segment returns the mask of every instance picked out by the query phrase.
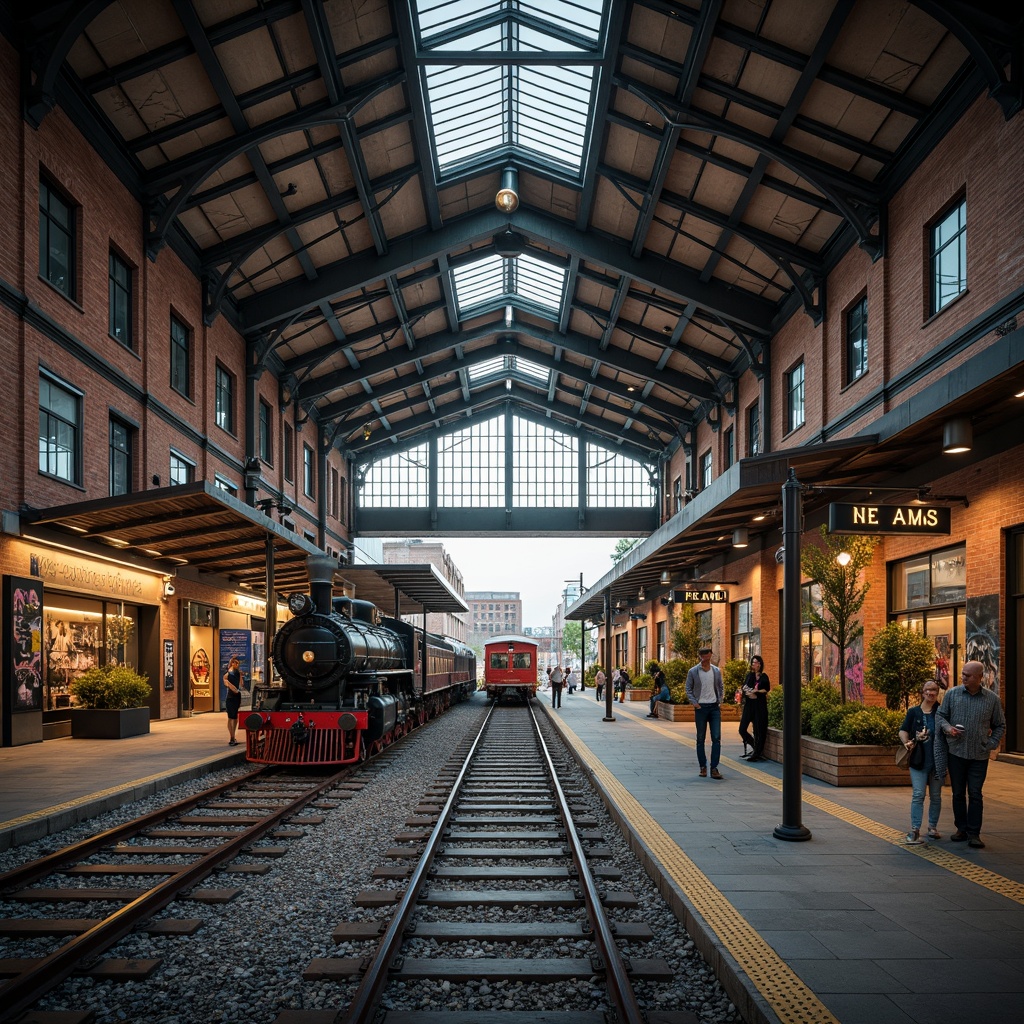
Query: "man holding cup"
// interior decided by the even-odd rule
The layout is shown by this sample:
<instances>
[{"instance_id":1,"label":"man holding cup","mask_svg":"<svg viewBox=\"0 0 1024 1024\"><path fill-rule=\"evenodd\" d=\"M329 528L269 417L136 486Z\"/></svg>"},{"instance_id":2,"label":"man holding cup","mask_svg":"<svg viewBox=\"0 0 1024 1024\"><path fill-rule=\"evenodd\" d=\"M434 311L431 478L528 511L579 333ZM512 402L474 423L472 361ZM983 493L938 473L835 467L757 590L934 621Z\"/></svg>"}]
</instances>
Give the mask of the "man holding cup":
<instances>
[{"instance_id":1,"label":"man holding cup","mask_svg":"<svg viewBox=\"0 0 1024 1024\"><path fill-rule=\"evenodd\" d=\"M962 683L947 692L937 712L938 725L946 739L948 750L948 768L956 833L950 838L955 842L966 841L970 847L981 848L985 845L981 838L983 806L982 789L987 773L990 751L997 750L1005 730L1005 717L998 695L993 691L982 686L984 667L979 661L970 661L964 665L961 675Z\"/></svg>"}]
</instances>

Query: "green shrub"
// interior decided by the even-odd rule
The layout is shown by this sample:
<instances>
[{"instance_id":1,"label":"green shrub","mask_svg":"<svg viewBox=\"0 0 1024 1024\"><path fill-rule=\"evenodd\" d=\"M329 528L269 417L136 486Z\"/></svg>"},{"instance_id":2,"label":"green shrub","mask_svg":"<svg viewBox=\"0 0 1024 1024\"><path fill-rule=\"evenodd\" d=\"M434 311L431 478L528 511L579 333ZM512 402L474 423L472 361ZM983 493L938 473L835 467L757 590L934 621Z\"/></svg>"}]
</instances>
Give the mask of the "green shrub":
<instances>
[{"instance_id":1,"label":"green shrub","mask_svg":"<svg viewBox=\"0 0 1024 1024\"><path fill-rule=\"evenodd\" d=\"M777 685L773 685L767 696L768 722L769 727L781 729L783 726L784 713L783 708L783 690L781 686Z\"/></svg>"},{"instance_id":2,"label":"green shrub","mask_svg":"<svg viewBox=\"0 0 1024 1024\"><path fill-rule=\"evenodd\" d=\"M685 690L685 680L690 667L684 659L676 658L664 663L663 670L670 689L672 704L682 705L688 703Z\"/></svg>"},{"instance_id":3,"label":"green shrub","mask_svg":"<svg viewBox=\"0 0 1024 1024\"><path fill-rule=\"evenodd\" d=\"M721 667L724 690L724 703L729 704L734 703L734 694L741 688L749 670L749 663L742 659L729 659Z\"/></svg>"},{"instance_id":4,"label":"green shrub","mask_svg":"<svg viewBox=\"0 0 1024 1024\"><path fill-rule=\"evenodd\" d=\"M78 707L97 709L116 710L147 706L152 689L147 676L140 674L130 667L122 665L93 666L69 684L69 689Z\"/></svg>"},{"instance_id":5,"label":"green shrub","mask_svg":"<svg viewBox=\"0 0 1024 1024\"><path fill-rule=\"evenodd\" d=\"M816 676L803 686L801 697L801 733L805 735L812 735L810 731L811 721L814 715L827 709L841 706L843 702L840 692L836 686L824 680L820 676Z\"/></svg>"},{"instance_id":6,"label":"green shrub","mask_svg":"<svg viewBox=\"0 0 1024 1024\"><path fill-rule=\"evenodd\" d=\"M873 707L859 709L853 714L847 716L838 727L836 742L848 744L896 745L899 741L899 729L905 715L899 711Z\"/></svg>"},{"instance_id":7,"label":"green shrub","mask_svg":"<svg viewBox=\"0 0 1024 1024\"><path fill-rule=\"evenodd\" d=\"M817 712L811 717L810 726L807 734L815 738L833 742L848 742L839 739L844 721L852 715L859 714L863 709L860 704L847 703L831 707L827 707Z\"/></svg>"}]
</instances>

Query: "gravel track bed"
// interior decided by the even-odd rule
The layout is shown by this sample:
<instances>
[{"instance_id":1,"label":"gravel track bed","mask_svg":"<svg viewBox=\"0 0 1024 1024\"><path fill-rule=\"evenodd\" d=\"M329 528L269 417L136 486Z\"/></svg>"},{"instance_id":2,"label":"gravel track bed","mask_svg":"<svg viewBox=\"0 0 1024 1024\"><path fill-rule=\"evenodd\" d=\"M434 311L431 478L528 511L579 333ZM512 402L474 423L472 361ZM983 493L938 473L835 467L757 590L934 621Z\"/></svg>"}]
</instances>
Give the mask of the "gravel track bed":
<instances>
[{"instance_id":1,"label":"gravel track bed","mask_svg":"<svg viewBox=\"0 0 1024 1024\"><path fill-rule=\"evenodd\" d=\"M305 827L305 838L290 841L290 853L272 860L266 875L213 874L202 886L239 887L241 893L227 905L179 901L159 916L200 918L204 926L191 938L131 934L107 954L114 958L161 959L161 966L147 982L120 984L72 977L39 1004L39 1010L94 1010L97 1022L136 1021L157 1024L270 1024L283 1009L337 1009L349 1001L359 982L304 982L302 972L316 957L360 957L372 954L375 943L332 941L333 927L345 920L387 920L390 910L357 908L352 902L363 889L403 888L402 883L371 877L421 799L481 712L480 698L454 708L377 761L363 789L325 813L323 825ZM622 871L622 879L598 882L604 888L632 892L639 905L612 913L617 920L648 922L656 935L654 943L633 943L624 951L633 958L664 957L674 972L672 983L636 983L639 1000L649 1010L689 1009L705 1024L728 1024L742 1020L690 939L634 857L597 796L572 765L562 777L581 791L576 803L597 825L613 855L607 862ZM587 973L574 982L551 984L427 981L391 986L386 1009L511 1010L610 1010L595 977ZM208 787L218 780L245 775L245 767L220 771L0 855L0 871ZM595 949L588 940L533 940L509 945L469 940L444 945L418 938L407 950L411 957L487 958L592 957ZM101 913L98 904L25 904L0 902L0 914L9 917L92 917ZM501 883L502 889L527 890L565 886L564 880L547 881L539 865L538 879ZM551 908L530 914L536 921L578 920L580 912ZM519 908L490 908L481 912L489 922L523 920ZM456 921L465 911L427 907L421 913L427 921ZM429 882L431 889L466 889L476 883L446 879ZM18 955L13 944L0 938L0 957ZM123 875L104 884L127 888L133 880ZM33 952L53 948L49 939L34 942ZM79 884L74 877L60 876L59 885Z\"/></svg>"}]
</instances>

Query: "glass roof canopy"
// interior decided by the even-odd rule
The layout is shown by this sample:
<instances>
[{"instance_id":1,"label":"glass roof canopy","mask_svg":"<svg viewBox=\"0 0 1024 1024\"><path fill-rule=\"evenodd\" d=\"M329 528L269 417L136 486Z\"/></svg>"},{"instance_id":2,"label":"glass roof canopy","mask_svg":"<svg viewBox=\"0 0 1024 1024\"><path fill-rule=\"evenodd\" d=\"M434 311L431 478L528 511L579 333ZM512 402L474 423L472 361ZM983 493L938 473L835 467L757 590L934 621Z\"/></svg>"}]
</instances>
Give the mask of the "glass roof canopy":
<instances>
[{"instance_id":1,"label":"glass roof canopy","mask_svg":"<svg viewBox=\"0 0 1024 1024\"><path fill-rule=\"evenodd\" d=\"M547 0L541 5L522 0L411 0L417 29L417 51L433 142L436 171L441 178L485 157L528 155L539 163L578 178L591 129L588 120L597 83L596 64L603 58L602 17L606 0Z\"/></svg>"}]
</instances>

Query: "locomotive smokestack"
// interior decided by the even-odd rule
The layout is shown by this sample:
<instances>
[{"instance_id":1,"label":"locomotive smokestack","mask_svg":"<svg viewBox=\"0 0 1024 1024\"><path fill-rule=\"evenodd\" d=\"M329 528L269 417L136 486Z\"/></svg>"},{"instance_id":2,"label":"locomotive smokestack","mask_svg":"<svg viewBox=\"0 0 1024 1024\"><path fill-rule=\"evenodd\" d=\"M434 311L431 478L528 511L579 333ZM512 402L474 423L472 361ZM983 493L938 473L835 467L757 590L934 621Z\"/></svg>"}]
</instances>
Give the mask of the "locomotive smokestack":
<instances>
[{"instance_id":1,"label":"locomotive smokestack","mask_svg":"<svg viewBox=\"0 0 1024 1024\"><path fill-rule=\"evenodd\" d=\"M338 562L336 558L323 554L308 556L307 561L307 569L310 580L310 596L318 612L322 614L330 614L332 607L333 581L334 574L338 567Z\"/></svg>"}]
</instances>

